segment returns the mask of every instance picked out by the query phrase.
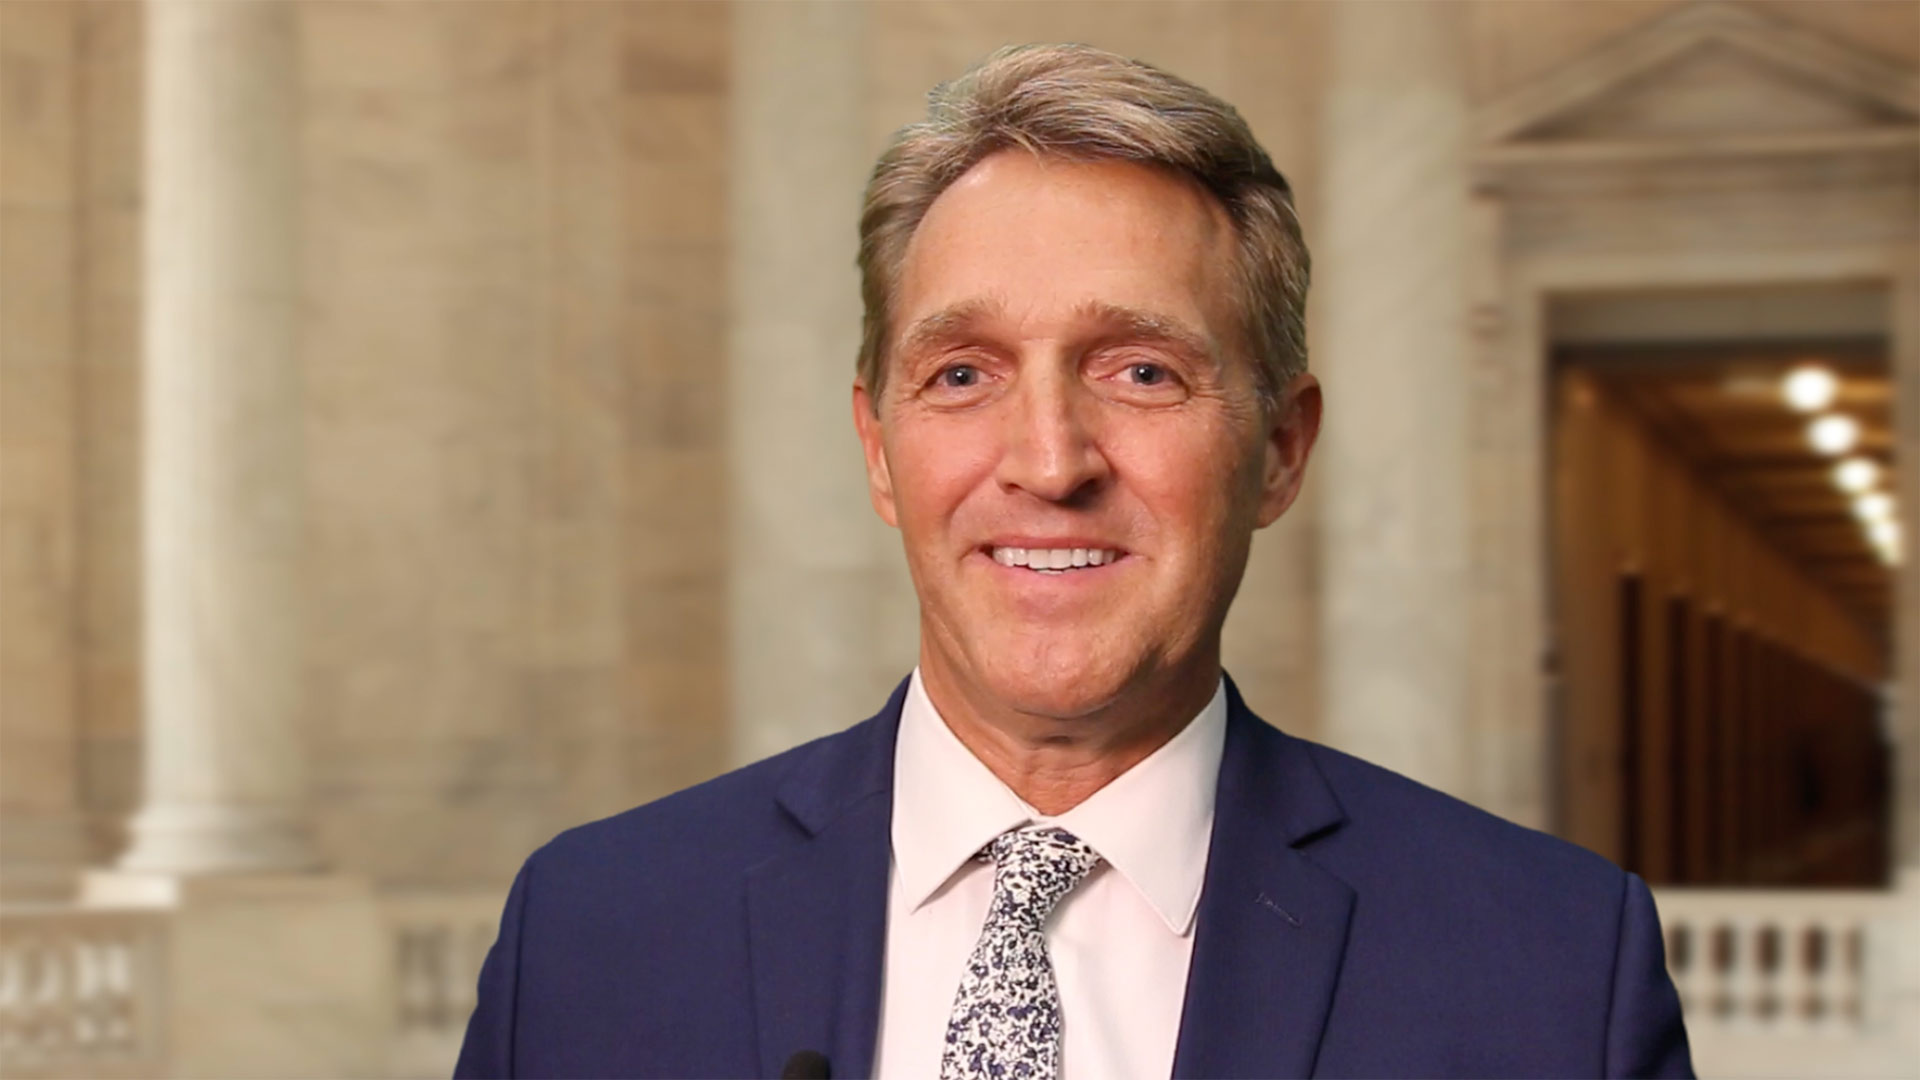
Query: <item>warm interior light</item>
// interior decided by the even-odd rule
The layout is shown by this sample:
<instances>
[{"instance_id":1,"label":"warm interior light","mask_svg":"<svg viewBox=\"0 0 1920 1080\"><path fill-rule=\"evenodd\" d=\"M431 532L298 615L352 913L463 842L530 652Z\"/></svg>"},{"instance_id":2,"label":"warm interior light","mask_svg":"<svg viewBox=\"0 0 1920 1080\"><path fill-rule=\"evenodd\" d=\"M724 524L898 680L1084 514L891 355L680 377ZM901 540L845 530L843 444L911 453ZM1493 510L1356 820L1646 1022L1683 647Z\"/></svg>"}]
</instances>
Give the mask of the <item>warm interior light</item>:
<instances>
[{"instance_id":1,"label":"warm interior light","mask_svg":"<svg viewBox=\"0 0 1920 1080\"><path fill-rule=\"evenodd\" d=\"M1853 502L1853 511L1860 520L1872 524L1891 521L1894 514L1894 499L1886 493L1873 492L1857 496Z\"/></svg>"},{"instance_id":2,"label":"warm interior light","mask_svg":"<svg viewBox=\"0 0 1920 1080\"><path fill-rule=\"evenodd\" d=\"M1869 536L1882 560L1890 565L1898 565L1901 558L1901 528L1897 521L1889 519L1871 523L1868 528Z\"/></svg>"},{"instance_id":3,"label":"warm interior light","mask_svg":"<svg viewBox=\"0 0 1920 1080\"><path fill-rule=\"evenodd\" d=\"M1855 495L1864 493L1874 487L1879 478L1880 468L1873 460L1863 457L1850 457L1837 464L1833 471L1834 482L1844 492Z\"/></svg>"},{"instance_id":4,"label":"warm interior light","mask_svg":"<svg viewBox=\"0 0 1920 1080\"><path fill-rule=\"evenodd\" d=\"M1825 409L1833 403L1838 391L1838 380L1830 370L1817 364L1805 364L1796 367L1786 375L1782 382L1782 394L1789 406L1800 412L1817 412Z\"/></svg>"},{"instance_id":5,"label":"warm interior light","mask_svg":"<svg viewBox=\"0 0 1920 1080\"><path fill-rule=\"evenodd\" d=\"M1816 419L1808 426L1807 433L1810 444L1819 452L1831 455L1845 454L1853 448L1859 438L1859 425L1851 417L1840 414L1827 414Z\"/></svg>"}]
</instances>

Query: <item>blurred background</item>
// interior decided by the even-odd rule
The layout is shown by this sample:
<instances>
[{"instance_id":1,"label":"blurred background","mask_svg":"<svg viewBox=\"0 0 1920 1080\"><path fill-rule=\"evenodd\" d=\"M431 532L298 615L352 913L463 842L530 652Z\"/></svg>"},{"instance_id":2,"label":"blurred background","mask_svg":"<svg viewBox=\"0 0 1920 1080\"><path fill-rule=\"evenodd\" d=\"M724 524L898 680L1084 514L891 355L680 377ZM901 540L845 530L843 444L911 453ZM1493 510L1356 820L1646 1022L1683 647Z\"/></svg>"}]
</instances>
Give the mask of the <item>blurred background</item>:
<instances>
[{"instance_id":1,"label":"blurred background","mask_svg":"<svg viewBox=\"0 0 1920 1080\"><path fill-rule=\"evenodd\" d=\"M625 809L870 715L916 659L916 607L896 538L869 510L848 408L860 312L853 261L861 186L890 132L921 115L927 90L1008 42L1084 41L1154 62L1233 101L1294 184L1315 264L1309 338L1329 411L1302 502L1259 540L1228 627L1227 669L1266 718L1598 851L1653 882L1704 1075L1912 1075L1920 1058L1919 585L1901 569L1920 429L1920 2L970 3L0 1L0 21L0 1069L13 1076L418 1076L448 1072L507 885L523 857L563 828Z\"/></svg>"}]
</instances>

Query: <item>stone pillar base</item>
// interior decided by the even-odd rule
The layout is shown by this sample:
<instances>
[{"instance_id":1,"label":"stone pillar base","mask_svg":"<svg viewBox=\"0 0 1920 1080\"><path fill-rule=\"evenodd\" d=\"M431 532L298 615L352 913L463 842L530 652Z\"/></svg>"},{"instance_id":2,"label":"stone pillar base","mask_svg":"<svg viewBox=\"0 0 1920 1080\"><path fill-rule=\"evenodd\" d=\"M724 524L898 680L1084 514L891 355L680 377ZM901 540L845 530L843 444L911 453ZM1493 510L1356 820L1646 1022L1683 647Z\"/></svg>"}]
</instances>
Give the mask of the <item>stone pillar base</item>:
<instances>
[{"instance_id":1,"label":"stone pillar base","mask_svg":"<svg viewBox=\"0 0 1920 1080\"><path fill-rule=\"evenodd\" d=\"M155 1017L170 1077L370 1077L384 1074L394 1012L385 937L369 882L341 875L164 875L125 870L95 870L83 875L80 901L85 907L159 909L170 914Z\"/></svg>"},{"instance_id":2,"label":"stone pillar base","mask_svg":"<svg viewBox=\"0 0 1920 1080\"><path fill-rule=\"evenodd\" d=\"M193 876L244 873L298 873L317 869L321 864L303 816L291 810L250 806L206 806L184 807L161 805L144 808L130 824L130 844L117 866L126 871L153 875L175 874Z\"/></svg>"}]
</instances>

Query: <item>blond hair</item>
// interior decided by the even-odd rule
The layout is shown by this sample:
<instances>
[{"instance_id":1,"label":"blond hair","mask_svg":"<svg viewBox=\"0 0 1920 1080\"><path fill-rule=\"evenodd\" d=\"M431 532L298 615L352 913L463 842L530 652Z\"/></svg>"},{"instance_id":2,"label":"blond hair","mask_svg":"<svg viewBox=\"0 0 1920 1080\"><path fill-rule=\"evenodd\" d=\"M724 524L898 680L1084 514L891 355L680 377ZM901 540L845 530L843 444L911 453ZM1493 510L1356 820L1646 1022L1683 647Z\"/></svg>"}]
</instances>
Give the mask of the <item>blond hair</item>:
<instances>
[{"instance_id":1,"label":"blond hair","mask_svg":"<svg viewBox=\"0 0 1920 1080\"><path fill-rule=\"evenodd\" d=\"M1142 62L1083 45L1028 45L1003 48L966 74L931 91L927 118L901 129L880 158L868 183L860 227L859 265L865 311L858 374L877 400L884 379L892 300L911 235L937 197L982 159L1007 147L1077 160L1120 160L1168 168L1195 180L1219 201L1234 226L1238 250L1235 278L1243 344L1253 356L1261 399L1270 404L1287 381L1306 369L1304 313L1310 263L1288 186L1235 108L1195 85Z\"/></svg>"}]
</instances>

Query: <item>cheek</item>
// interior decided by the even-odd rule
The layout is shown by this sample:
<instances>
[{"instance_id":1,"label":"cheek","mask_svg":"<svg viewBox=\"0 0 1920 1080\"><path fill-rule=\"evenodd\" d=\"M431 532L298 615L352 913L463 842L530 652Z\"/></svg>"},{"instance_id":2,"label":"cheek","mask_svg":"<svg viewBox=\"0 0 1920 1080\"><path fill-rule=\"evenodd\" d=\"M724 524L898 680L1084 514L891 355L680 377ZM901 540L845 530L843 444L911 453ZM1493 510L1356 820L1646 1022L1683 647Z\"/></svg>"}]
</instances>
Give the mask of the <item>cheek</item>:
<instances>
[{"instance_id":1,"label":"cheek","mask_svg":"<svg viewBox=\"0 0 1920 1080\"><path fill-rule=\"evenodd\" d=\"M903 531L922 532L952 517L959 506L991 473L994 459L992 442L976 426L942 419L913 418L899 424L886 441L889 471Z\"/></svg>"},{"instance_id":2,"label":"cheek","mask_svg":"<svg viewBox=\"0 0 1920 1080\"><path fill-rule=\"evenodd\" d=\"M1234 528L1249 474L1242 448L1212 426L1168 425L1164 431L1134 431L1114 445L1124 449L1125 463L1120 470L1162 534L1187 538L1185 546L1206 551L1222 546L1226 534ZM1257 469L1250 472L1257 481Z\"/></svg>"}]
</instances>

